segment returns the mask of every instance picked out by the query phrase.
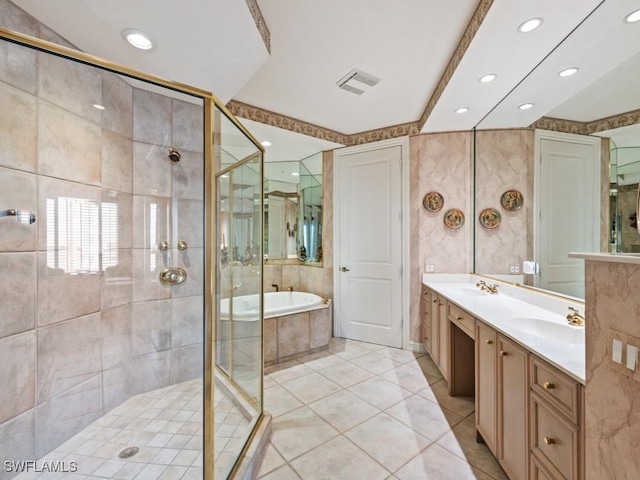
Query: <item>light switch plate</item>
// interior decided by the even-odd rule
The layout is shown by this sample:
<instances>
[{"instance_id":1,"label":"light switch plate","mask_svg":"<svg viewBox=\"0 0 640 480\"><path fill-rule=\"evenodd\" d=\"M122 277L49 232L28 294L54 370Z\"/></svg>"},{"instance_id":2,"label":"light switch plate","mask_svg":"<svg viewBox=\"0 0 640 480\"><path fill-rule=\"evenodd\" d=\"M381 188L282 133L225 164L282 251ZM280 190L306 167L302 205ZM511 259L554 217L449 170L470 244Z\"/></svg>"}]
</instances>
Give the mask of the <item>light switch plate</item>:
<instances>
[{"instance_id":1,"label":"light switch plate","mask_svg":"<svg viewBox=\"0 0 640 480\"><path fill-rule=\"evenodd\" d=\"M636 370L637 360L638 348L630 344L627 344L626 361L626 366L628 370L634 371Z\"/></svg>"},{"instance_id":2,"label":"light switch plate","mask_svg":"<svg viewBox=\"0 0 640 480\"><path fill-rule=\"evenodd\" d=\"M621 364L622 362L622 344L621 340L617 339L613 339L612 346L612 360L617 363Z\"/></svg>"},{"instance_id":3,"label":"light switch plate","mask_svg":"<svg viewBox=\"0 0 640 480\"><path fill-rule=\"evenodd\" d=\"M626 376L640 382L640 370L638 367L638 355L640 352L640 337L634 336L609 328L607 331L607 351L608 365L612 372ZM618 355L617 348L614 353L615 344L621 345L621 351L619 355L620 362L614 361ZM630 369L630 365L634 364L633 359L635 361L634 369ZM631 359L628 357L634 357Z\"/></svg>"}]
</instances>

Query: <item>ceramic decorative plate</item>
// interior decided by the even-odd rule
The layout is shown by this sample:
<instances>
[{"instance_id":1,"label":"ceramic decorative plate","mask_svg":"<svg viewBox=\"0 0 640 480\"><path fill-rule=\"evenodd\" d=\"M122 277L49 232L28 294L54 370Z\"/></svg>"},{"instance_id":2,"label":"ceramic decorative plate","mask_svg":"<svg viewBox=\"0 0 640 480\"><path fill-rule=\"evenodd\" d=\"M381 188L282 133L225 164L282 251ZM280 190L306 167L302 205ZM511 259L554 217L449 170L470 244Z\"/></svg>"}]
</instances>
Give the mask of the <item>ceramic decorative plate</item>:
<instances>
[{"instance_id":1,"label":"ceramic decorative plate","mask_svg":"<svg viewBox=\"0 0 640 480\"><path fill-rule=\"evenodd\" d=\"M460 210L455 208L449 210L445 212L444 217L444 222L447 227L453 229L457 229L463 226L465 219L464 213Z\"/></svg>"},{"instance_id":2,"label":"ceramic decorative plate","mask_svg":"<svg viewBox=\"0 0 640 480\"><path fill-rule=\"evenodd\" d=\"M501 198L501 204L504 209L508 211L514 211L518 210L522 207L523 203L523 196L520 191L514 190L509 190L504 192Z\"/></svg>"},{"instance_id":3,"label":"ceramic decorative plate","mask_svg":"<svg viewBox=\"0 0 640 480\"><path fill-rule=\"evenodd\" d=\"M501 215L496 209L492 208L487 208L482 210L479 217L479 221L484 228L491 229L495 228L499 226L501 222Z\"/></svg>"},{"instance_id":4,"label":"ceramic decorative plate","mask_svg":"<svg viewBox=\"0 0 640 480\"><path fill-rule=\"evenodd\" d=\"M429 192L424 196L423 201L423 205L426 210L430 212L437 212L441 210L444 204L444 200L441 194L437 192Z\"/></svg>"}]
</instances>

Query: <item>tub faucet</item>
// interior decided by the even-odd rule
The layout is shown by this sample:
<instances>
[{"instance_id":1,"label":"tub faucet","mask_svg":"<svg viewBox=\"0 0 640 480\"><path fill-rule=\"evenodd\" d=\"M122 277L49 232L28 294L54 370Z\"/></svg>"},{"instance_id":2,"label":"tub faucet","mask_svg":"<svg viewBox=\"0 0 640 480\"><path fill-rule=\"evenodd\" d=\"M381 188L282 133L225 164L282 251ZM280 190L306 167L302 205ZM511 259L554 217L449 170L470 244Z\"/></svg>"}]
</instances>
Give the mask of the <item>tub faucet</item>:
<instances>
[{"instance_id":1,"label":"tub faucet","mask_svg":"<svg viewBox=\"0 0 640 480\"><path fill-rule=\"evenodd\" d=\"M279 292L279 288L278 284L274 283L275 284L270 285L276 289L276 292Z\"/></svg>"},{"instance_id":2,"label":"tub faucet","mask_svg":"<svg viewBox=\"0 0 640 480\"><path fill-rule=\"evenodd\" d=\"M293 292L294 290L293 286L288 287L287 289L289 292Z\"/></svg>"}]
</instances>

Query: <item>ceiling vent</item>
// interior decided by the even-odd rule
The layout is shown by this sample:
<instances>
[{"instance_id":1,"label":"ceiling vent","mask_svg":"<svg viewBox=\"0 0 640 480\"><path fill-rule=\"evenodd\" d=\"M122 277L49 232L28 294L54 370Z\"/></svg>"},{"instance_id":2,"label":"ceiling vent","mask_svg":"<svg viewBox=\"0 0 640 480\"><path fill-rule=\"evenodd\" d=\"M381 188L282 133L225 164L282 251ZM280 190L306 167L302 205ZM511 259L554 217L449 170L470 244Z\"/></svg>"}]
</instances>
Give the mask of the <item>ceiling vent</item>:
<instances>
[{"instance_id":1,"label":"ceiling vent","mask_svg":"<svg viewBox=\"0 0 640 480\"><path fill-rule=\"evenodd\" d=\"M379 83L380 79L372 75L357 69L353 69L336 83L338 87L344 90L357 95L361 95L371 88Z\"/></svg>"}]
</instances>

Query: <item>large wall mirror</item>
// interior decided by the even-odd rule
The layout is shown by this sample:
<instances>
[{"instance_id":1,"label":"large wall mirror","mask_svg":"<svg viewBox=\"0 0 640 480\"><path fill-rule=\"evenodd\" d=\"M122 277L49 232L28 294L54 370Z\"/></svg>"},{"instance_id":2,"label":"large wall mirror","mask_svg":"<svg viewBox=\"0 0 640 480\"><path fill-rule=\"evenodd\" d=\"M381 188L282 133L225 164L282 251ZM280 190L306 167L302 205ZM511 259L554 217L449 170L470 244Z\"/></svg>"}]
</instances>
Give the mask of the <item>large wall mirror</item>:
<instances>
[{"instance_id":1,"label":"large wall mirror","mask_svg":"<svg viewBox=\"0 0 640 480\"><path fill-rule=\"evenodd\" d=\"M625 20L628 14L640 8L640 1L605 0L475 127L475 235L474 272L498 277L507 276L516 282L580 298L584 298L584 260L569 258L568 252L640 253L640 235L637 228L638 184L640 173L640 22L632 23Z\"/></svg>"}]
</instances>

